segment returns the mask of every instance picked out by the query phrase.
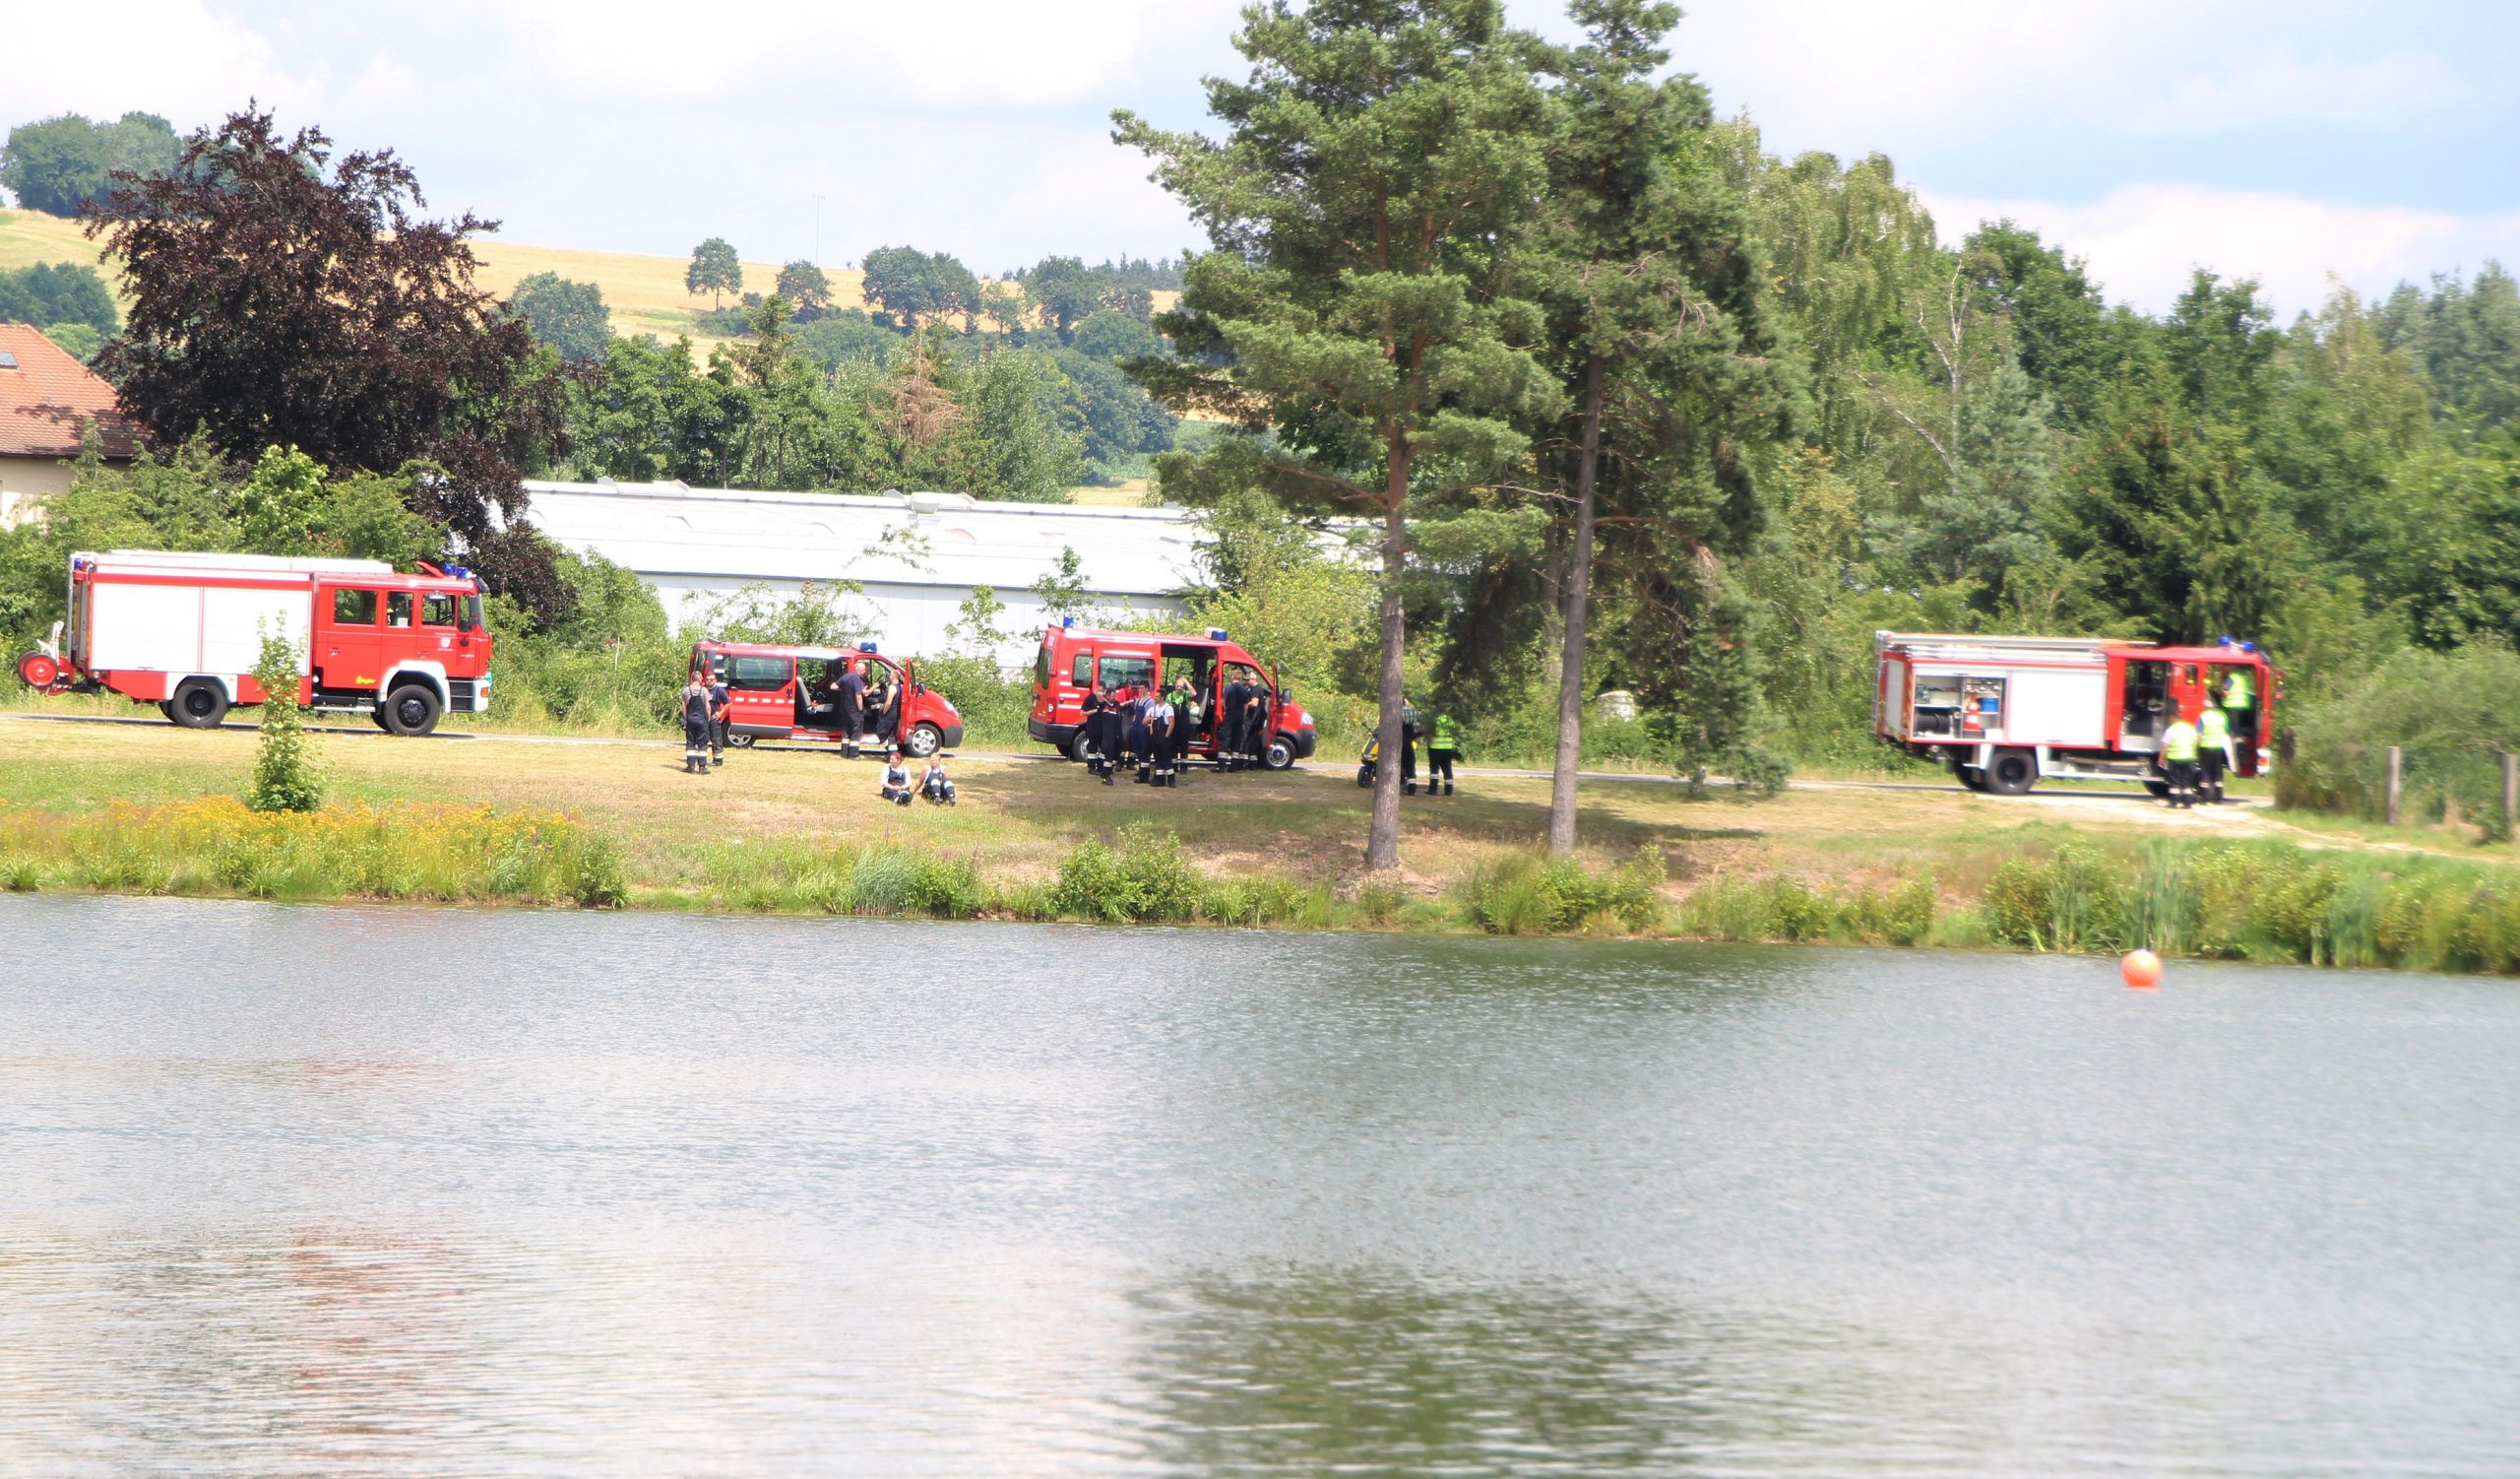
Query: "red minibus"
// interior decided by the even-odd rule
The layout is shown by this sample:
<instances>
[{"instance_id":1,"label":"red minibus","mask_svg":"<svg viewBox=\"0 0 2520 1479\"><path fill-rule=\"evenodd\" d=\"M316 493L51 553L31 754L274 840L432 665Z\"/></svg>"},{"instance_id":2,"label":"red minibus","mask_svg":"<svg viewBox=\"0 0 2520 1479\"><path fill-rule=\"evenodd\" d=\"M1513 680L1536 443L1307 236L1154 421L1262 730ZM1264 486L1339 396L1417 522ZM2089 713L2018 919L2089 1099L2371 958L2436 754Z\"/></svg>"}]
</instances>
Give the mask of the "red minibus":
<instances>
[{"instance_id":1,"label":"red minibus","mask_svg":"<svg viewBox=\"0 0 2520 1479\"><path fill-rule=\"evenodd\" d=\"M854 669L868 686L862 732L868 750L879 754L887 742L898 740L908 755L922 758L963 743L964 725L952 703L916 678L914 663L900 663L879 653L871 641L849 648L709 641L695 645L691 666L706 664L713 675L725 683L730 695L729 740L741 745L763 739L838 742L848 740L836 694L842 675ZM899 709L889 725L884 725L885 709Z\"/></svg>"},{"instance_id":2,"label":"red minibus","mask_svg":"<svg viewBox=\"0 0 2520 1479\"><path fill-rule=\"evenodd\" d=\"M1171 687L1176 678L1188 677L1201 702L1185 755L1215 760L1220 745L1216 720L1225 687L1237 678L1267 690L1269 722L1262 755L1268 768L1282 770L1313 754L1317 740L1314 719L1294 702L1274 674L1221 629L1209 629L1203 636L1127 632L1063 624L1045 629L1035 665L1035 701L1027 723L1030 736L1081 761L1087 758L1089 744L1083 726L1082 698L1097 683L1107 692L1124 685Z\"/></svg>"}]
</instances>

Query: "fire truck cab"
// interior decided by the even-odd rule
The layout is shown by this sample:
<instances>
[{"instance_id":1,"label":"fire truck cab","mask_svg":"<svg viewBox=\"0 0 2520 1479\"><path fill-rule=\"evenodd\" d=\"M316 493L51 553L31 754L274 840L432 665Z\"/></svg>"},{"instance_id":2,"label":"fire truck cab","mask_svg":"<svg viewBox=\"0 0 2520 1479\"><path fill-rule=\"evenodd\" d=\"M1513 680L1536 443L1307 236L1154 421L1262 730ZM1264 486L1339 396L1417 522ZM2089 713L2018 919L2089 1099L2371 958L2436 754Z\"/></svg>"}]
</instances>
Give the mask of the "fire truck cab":
<instances>
[{"instance_id":1,"label":"fire truck cab","mask_svg":"<svg viewBox=\"0 0 2520 1479\"><path fill-rule=\"evenodd\" d=\"M908 755L922 758L962 745L965 727L952 703L916 678L915 665L885 657L868 641L850 648L740 643L710 640L695 644L691 666L705 665L730 694L729 740L744 746L763 739L838 743L849 739L837 697L841 677L853 669L867 685L862 735L874 753L897 740Z\"/></svg>"},{"instance_id":2,"label":"fire truck cab","mask_svg":"<svg viewBox=\"0 0 2520 1479\"><path fill-rule=\"evenodd\" d=\"M1876 632L1875 737L1918 755L1946 762L1969 789L2011 795L2029 791L2041 777L2125 780L2164 795L2169 785L2158 760L2161 733L2178 716L2194 721L2223 697L2234 675L2245 675L2252 704L2231 709L2236 775L2258 776L2268 769L2281 675L2252 644L2226 638L2218 645L2176 647L2084 639L1897 633Z\"/></svg>"},{"instance_id":3,"label":"fire truck cab","mask_svg":"<svg viewBox=\"0 0 2520 1479\"><path fill-rule=\"evenodd\" d=\"M1200 701L1185 755L1215 759L1219 749L1218 714L1226 685L1237 679L1262 686L1268 694L1268 724L1261 753L1268 768L1281 771L1313 754L1318 740L1314 719L1292 700L1274 673L1219 628L1197 636L1116 631L1080 627L1071 619L1045 629L1035 665L1035 700L1027 722L1030 736L1082 762L1091 754L1081 700L1098 683L1106 693L1123 685L1171 687L1176 678L1188 677Z\"/></svg>"},{"instance_id":4,"label":"fire truck cab","mask_svg":"<svg viewBox=\"0 0 2520 1479\"><path fill-rule=\"evenodd\" d=\"M481 582L460 567L421 566L418 574L398 573L382 561L274 557L240 554L120 550L74 553L69 566L68 615L52 638L17 663L21 679L42 693L111 691L155 706L179 727L218 727L232 707L259 704L268 697L253 674L265 637L284 638L298 648L300 672L292 701L318 711L365 714L390 733L417 736L432 733L443 713L480 713L488 707L492 639L483 622Z\"/></svg>"}]
</instances>

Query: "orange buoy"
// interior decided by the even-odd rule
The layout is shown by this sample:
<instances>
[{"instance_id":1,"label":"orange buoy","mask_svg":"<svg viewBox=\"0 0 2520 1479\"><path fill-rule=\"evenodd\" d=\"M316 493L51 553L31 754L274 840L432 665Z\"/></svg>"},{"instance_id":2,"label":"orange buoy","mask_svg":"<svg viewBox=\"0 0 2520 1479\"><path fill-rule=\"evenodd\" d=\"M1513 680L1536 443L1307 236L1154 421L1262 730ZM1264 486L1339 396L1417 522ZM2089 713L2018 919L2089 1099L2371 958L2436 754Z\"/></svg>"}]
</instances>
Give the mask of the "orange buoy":
<instances>
[{"instance_id":1,"label":"orange buoy","mask_svg":"<svg viewBox=\"0 0 2520 1479\"><path fill-rule=\"evenodd\" d=\"M2121 976L2127 988L2135 990L2155 990L2165 969L2161 960L2152 950L2139 948L2126 954L2121 961Z\"/></svg>"}]
</instances>

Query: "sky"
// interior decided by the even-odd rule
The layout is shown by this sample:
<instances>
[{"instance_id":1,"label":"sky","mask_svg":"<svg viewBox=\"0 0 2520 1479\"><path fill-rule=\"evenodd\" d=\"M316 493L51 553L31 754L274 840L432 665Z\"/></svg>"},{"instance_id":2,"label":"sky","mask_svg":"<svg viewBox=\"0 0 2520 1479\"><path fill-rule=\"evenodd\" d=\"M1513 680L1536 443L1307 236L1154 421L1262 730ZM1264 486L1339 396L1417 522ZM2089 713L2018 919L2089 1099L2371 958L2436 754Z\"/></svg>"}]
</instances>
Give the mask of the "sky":
<instances>
[{"instance_id":1,"label":"sky","mask_svg":"<svg viewBox=\"0 0 2520 1479\"><path fill-rule=\"evenodd\" d=\"M191 129L256 97L287 127L319 122L344 148L393 147L414 166L435 210L499 219L504 237L536 244L682 255L702 236L724 235L749 259L851 264L879 244L951 250L986 274L1050 254L1162 256L1200 243L1196 227L1108 136L1110 109L1125 106L1170 128L1202 125L1202 76L1240 74L1233 0L434 0L421 7L292 0L0 0L0 35L19 56L94 60L0 73L0 126L73 109L97 117L146 108ZM1674 68L1700 77L1725 114L1747 113L1774 153L1888 154L1954 240L1981 220L2010 217L2086 259L2111 298L2159 312L2198 266L2256 279L2283 315L2317 306L2335 280L2367 293L2496 259L2520 269L2520 5L2508 0L1697 0L1673 38ZM1506 0L1515 23L1564 34L1563 0Z\"/></svg>"}]
</instances>

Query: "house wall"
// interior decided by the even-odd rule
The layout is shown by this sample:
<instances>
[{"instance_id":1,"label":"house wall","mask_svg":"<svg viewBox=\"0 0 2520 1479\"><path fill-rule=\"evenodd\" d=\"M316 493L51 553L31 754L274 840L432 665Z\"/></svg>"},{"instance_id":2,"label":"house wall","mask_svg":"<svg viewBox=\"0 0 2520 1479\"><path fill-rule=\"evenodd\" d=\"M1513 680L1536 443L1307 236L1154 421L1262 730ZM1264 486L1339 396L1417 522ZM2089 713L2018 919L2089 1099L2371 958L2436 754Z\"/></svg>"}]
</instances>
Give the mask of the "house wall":
<instances>
[{"instance_id":1,"label":"house wall","mask_svg":"<svg viewBox=\"0 0 2520 1479\"><path fill-rule=\"evenodd\" d=\"M0 455L0 529L27 522L45 499L68 488L74 474L73 467L60 459Z\"/></svg>"}]
</instances>

